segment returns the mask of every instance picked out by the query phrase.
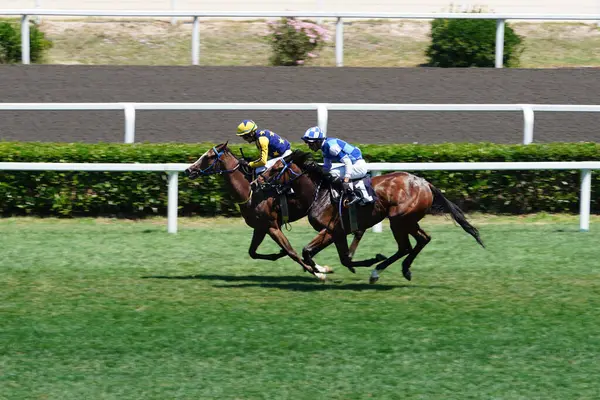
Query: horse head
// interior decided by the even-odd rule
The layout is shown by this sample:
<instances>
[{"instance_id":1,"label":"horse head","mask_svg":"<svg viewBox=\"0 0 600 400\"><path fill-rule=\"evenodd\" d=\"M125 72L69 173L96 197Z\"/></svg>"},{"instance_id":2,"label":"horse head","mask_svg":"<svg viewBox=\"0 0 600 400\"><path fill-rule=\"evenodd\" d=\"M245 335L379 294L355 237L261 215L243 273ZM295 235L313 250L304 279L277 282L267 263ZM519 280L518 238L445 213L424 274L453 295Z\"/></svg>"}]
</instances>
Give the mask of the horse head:
<instances>
[{"instance_id":1,"label":"horse head","mask_svg":"<svg viewBox=\"0 0 600 400\"><path fill-rule=\"evenodd\" d=\"M186 176L192 179L202 176L232 172L239 168L239 161L227 146L228 142L226 142L213 147L204 153L198 160L188 167L185 171Z\"/></svg>"}]
</instances>

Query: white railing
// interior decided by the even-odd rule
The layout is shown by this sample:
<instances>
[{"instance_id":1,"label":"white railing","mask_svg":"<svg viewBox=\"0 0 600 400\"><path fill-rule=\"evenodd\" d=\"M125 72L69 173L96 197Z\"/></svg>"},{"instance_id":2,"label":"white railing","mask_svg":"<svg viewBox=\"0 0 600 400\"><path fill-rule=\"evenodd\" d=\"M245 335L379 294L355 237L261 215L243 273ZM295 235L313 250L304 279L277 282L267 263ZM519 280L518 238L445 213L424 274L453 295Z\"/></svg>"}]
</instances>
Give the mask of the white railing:
<instances>
[{"instance_id":1,"label":"white railing","mask_svg":"<svg viewBox=\"0 0 600 400\"><path fill-rule=\"evenodd\" d=\"M50 111L64 110L68 111L77 110L123 110L125 116L124 143L133 143L135 139L135 130L136 110L175 110L179 111L190 110L276 110L317 111L317 118L318 124L325 132L327 128L329 111L449 111L456 112L460 111L477 112L521 112L523 116L523 144L529 144L533 142L534 122L534 112L600 112L600 105L551 105L529 104L393 104L345 103L0 103L0 111L23 111L27 110Z\"/></svg>"},{"instance_id":2,"label":"white railing","mask_svg":"<svg viewBox=\"0 0 600 400\"><path fill-rule=\"evenodd\" d=\"M600 169L600 161L590 161L586 162L483 162L461 163L369 163L368 168L375 177L385 171L423 171L427 170L446 171L500 170L581 170L580 197L580 231L589 231L590 219L591 185L591 171ZM34 163L0 162L0 170L35 171L71 171L138 172L163 171L168 173L168 233L177 233L178 187L178 175L187 168L190 164L148 164L122 163ZM373 232L382 232L382 226L381 222L373 227Z\"/></svg>"},{"instance_id":3,"label":"white railing","mask_svg":"<svg viewBox=\"0 0 600 400\"><path fill-rule=\"evenodd\" d=\"M107 10L66 10L44 9L5 9L0 11L0 15L14 15L21 16L22 59L23 64L30 64L29 20L29 16L85 16L108 17L188 17L193 19L192 32L191 58L193 65L198 65L200 58L200 39L199 18L203 17L210 18L271 18L282 17L329 18L336 18L335 50L336 64L339 67L343 66L343 41L344 19L423 19L427 20L444 18L445 19L491 19L497 21L496 28L495 68L503 68L505 20L549 20L572 21L600 21L600 14L519 14L467 13L351 13L337 12L333 13L323 12L255 12L249 11L231 12L175 11L168 10L162 11L145 11L133 10L129 11Z\"/></svg>"}]
</instances>

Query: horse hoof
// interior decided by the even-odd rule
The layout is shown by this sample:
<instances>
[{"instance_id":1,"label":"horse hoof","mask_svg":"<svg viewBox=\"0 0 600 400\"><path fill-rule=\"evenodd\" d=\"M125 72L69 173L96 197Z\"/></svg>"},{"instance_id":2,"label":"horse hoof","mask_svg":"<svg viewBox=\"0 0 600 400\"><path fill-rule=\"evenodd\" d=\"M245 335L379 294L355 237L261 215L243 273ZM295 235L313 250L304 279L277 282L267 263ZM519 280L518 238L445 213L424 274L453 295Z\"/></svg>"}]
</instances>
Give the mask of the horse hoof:
<instances>
[{"instance_id":1,"label":"horse hoof","mask_svg":"<svg viewBox=\"0 0 600 400\"><path fill-rule=\"evenodd\" d=\"M379 280L379 276L372 276L369 278L369 282L370 284L374 284Z\"/></svg>"},{"instance_id":2,"label":"horse hoof","mask_svg":"<svg viewBox=\"0 0 600 400\"><path fill-rule=\"evenodd\" d=\"M317 264L316 263L315 267L318 271L318 272L327 274L332 273L334 273L333 269L328 266L321 266Z\"/></svg>"},{"instance_id":3,"label":"horse hoof","mask_svg":"<svg viewBox=\"0 0 600 400\"><path fill-rule=\"evenodd\" d=\"M316 274L315 272L315 277L319 280L323 282L327 279L327 275L323 273L317 272Z\"/></svg>"},{"instance_id":4,"label":"horse hoof","mask_svg":"<svg viewBox=\"0 0 600 400\"><path fill-rule=\"evenodd\" d=\"M407 269L408 270L403 270L403 276L404 276L406 280L411 281L411 277L412 277L411 271Z\"/></svg>"}]
</instances>

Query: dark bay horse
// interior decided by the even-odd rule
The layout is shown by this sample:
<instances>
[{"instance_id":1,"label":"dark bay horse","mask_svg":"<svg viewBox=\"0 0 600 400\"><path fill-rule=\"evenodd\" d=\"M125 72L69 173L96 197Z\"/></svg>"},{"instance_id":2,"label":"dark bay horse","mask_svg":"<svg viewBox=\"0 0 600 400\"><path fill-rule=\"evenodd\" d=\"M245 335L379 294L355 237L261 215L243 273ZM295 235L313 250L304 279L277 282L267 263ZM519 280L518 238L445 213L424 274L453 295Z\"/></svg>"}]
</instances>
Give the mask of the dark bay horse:
<instances>
[{"instance_id":1,"label":"dark bay horse","mask_svg":"<svg viewBox=\"0 0 600 400\"><path fill-rule=\"evenodd\" d=\"M431 238L419 225L419 221L428 213L442 212L449 213L455 221L483 247L485 247L477 229L470 224L458 206L447 199L438 188L421 178L406 172L395 172L372 178L372 184L377 196L377 202L356 208L358 230L364 231L386 218L390 220L390 226L398 246L395 254L380 261L371 274L370 282L375 283L384 269L404 256L402 273L407 280L411 280L410 266L421 250L430 242ZM314 203L308 214L309 223L320 233L303 249L303 261L312 266L314 262L312 257L332 243L335 243L341 263L353 272L355 267L366 267L374 264L373 259L362 261L353 261L351 257L353 251L348 248L346 237L350 232L350 226L347 209L340 218L337 204L333 204L331 187L326 181L322 168L311 159L311 154L297 151L274 164L271 168L263 173L253 184L257 187L266 187L276 185L289 185L303 195L307 201L314 199ZM408 236L413 236L416 241L416 245L413 249ZM312 195L305 195L301 188ZM312 193L319 188L316 196ZM312 186L312 190L306 189Z\"/></svg>"},{"instance_id":2,"label":"dark bay horse","mask_svg":"<svg viewBox=\"0 0 600 400\"><path fill-rule=\"evenodd\" d=\"M281 229L283 222L278 199L253 192L251 188L252 170L246 169L236 156L227 148L227 142L213 147L206 152L194 163L186 169L185 173L191 179L216 174L223 175L228 189L235 202L239 205L240 211L247 225L254 229L249 251L249 255L254 259L275 261L287 255L301 265L303 269L322 280L326 279L326 273L334 272L328 267L313 263L309 265L302 260L293 248ZM311 181L306 181L298 187L298 192L304 196L288 196L289 223L298 220L306 216L312 203L312 197L316 193ZM280 246L281 252L273 254L258 254L257 250L267 234ZM351 248L356 249L364 233L357 231Z\"/></svg>"}]
</instances>

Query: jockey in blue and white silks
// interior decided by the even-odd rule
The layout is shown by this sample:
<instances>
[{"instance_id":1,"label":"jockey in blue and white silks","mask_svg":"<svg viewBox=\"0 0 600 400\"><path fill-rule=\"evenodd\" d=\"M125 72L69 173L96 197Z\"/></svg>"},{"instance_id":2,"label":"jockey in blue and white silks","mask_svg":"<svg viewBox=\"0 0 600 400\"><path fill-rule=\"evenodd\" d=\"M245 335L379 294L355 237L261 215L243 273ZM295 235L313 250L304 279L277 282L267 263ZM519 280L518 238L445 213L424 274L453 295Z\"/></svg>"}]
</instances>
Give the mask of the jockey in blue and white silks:
<instances>
[{"instance_id":1,"label":"jockey in blue and white silks","mask_svg":"<svg viewBox=\"0 0 600 400\"><path fill-rule=\"evenodd\" d=\"M238 125L236 135L241 137L249 143L255 143L259 152L259 159L249 162L248 165L260 174L270 167L278 160L290 154L291 154L291 146L289 142L274 132L264 129L259 130L257 124L251 120L244 120Z\"/></svg>"},{"instance_id":2,"label":"jockey in blue and white silks","mask_svg":"<svg viewBox=\"0 0 600 400\"><path fill-rule=\"evenodd\" d=\"M342 178L346 184L351 180L358 179L365 177L368 171L366 163L362 156L360 149L340 139L334 138L327 138L325 133L318 127L312 127L307 130L302 138L308 145L311 150L316 151L321 150L323 155L324 162L323 169L335 178ZM343 166L331 169L333 162L345 164Z\"/></svg>"}]
</instances>

